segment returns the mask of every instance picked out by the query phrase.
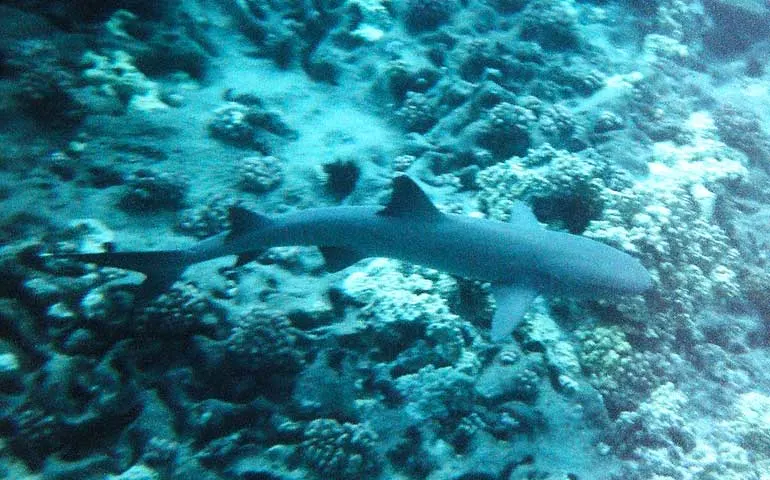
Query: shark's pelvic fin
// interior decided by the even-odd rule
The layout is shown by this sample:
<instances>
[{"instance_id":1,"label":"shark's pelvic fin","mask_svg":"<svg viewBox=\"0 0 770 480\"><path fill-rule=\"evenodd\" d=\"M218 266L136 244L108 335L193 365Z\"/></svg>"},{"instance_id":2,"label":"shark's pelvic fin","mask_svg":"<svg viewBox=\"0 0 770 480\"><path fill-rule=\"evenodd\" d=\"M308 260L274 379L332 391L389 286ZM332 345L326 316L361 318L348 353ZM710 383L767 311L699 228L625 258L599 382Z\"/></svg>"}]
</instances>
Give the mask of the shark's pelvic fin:
<instances>
[{"instance_id":1,"label":"shark's pelvic fin","mask_svg":"<svg viewBox=\"0 0 770 480\"><path fill-rule=\"evenodd\" d=\"M535 289L527 285L505 284L492 284L492 290L497 306L497 308L492 320L491 333L491 340L496 341L503 340L511 334L521 321L532 302L538 294Z\"/></svg>"},{"instance_id":2,"label":"shark's pelvic fin","mask_svg":"<svg viewBox=\"0 0 770 480\"><path fill-rule=\"evenodd\" d=\"M337 272L353 264L366 257L352 249L341 247L318 247L325 260L327 269L331 272Z\"/></svg>"},{"instance_id":3,"label":"shark's pelvic fin","mask_svg":"<svg viewBox=\"0 0 770 480\"><path fill-rule=\"evenodd\" d=\"M404 174L393 179L392 189L393 189L390 201L378 214L381 215L397 217L408 217L419 218L425 220L437 220L443 218L443 214L439 211L420 187L409 177Z\"/></svg>"},{"instance_id":4,"label":"shark's pelvic fin","mask_svg":"<svg viewBox=\"0 0 770 480\"><path fill-rule=\"evenodd\" d=\"M253 261L255 261L264 253L264 249L255 250L238 254L236 261L233 267L240 267Z\"/></svg>"}]
</instances>

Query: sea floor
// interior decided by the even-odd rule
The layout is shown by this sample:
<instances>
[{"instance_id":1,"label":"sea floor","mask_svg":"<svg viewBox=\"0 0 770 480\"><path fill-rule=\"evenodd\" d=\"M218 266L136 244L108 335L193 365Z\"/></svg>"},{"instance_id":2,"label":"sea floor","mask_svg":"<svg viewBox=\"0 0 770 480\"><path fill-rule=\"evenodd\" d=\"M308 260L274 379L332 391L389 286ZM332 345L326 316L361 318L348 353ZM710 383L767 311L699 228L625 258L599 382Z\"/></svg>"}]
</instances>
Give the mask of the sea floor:
<instances>
[{"instance_id":1,"label":"sea floor","mask_svg":"<svg viewBox=\"0 0 770 480\"><path fill-rule=\"evenodd\" d=\"M769 85L770 5L758 0L665 0L645 2L549 0L186 0L181 2L9 0L0 5L0 305L0 477L37 479L504 479L657 480L770 479L770 292ZM178 250L230 230L233 206L272 216L317 207L387 204L392 178L403 173L416 180L442 212L507 221L518 200L528 205L545 228L583 235L639 258L654 280L651 292L619 298L538 297L513 335L498 343L489 338L490 323L496 307L489 284L393 259L368 258L338 272L330 271L317 247L273 247L242 266L229 255L189 267L174 285L150 303L137 298L139 273L68 260L68 252Z\"/></svg>"}]
</instances>

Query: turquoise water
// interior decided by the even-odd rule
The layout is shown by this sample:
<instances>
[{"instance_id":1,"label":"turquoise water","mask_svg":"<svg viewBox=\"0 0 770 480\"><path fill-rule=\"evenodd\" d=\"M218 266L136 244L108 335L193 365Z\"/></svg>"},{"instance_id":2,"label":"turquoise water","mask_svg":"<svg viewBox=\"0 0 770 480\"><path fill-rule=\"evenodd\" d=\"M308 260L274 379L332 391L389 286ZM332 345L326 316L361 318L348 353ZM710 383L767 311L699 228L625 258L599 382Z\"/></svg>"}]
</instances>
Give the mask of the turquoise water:
<instances>
[{"instance_id":1,"label":"turquoise water","mask_svg":"<svg viewBox=\"0 0 770 480\"><path fill-rule=\"evenodd\" d=\"M181 2L9 1L0 4L0 269L0 474L3 478L88 479L608 479L766 479L770 470L770 269L768 265L770 140L767 60L770 47L770 5L760 0L553 1L549 0L186 0ZM497 307L489 284L393 259L367 258L334 272L316 247L279 247L193 264L156 298L141 298L141 273L74 261L67 254L185 249L210 236L232 237L231 212L246 208L272 217L309 208L388 203L393 178L403 173L416 180L442 212L506 221L519 201L526 203L544 227L601 241L638 259L652 276L653 288L642 295L604 298L538 296L513 334L496 343L490 339L490 324Z\"/></svg>"}]
</instances>

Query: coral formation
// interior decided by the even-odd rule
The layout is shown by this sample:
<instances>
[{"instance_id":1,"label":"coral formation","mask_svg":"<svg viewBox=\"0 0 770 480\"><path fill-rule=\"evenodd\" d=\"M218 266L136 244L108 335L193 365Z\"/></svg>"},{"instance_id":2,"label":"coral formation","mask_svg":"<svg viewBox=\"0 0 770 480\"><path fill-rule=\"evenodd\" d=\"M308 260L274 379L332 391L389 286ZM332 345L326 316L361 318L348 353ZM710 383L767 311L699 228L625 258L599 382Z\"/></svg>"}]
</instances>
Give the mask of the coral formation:
<instances>
[{"instance_id":1,"label":"coral formation","mask_svg":"<svg viewBox=\"0 0 770 480\"><path fill-rule=\"evenodd\" d=\"M453 11L456 7L453 0L406 0L406 10L404 14L404 22L409 30L416 32L428 31L433 30L445 23L451 18Z\"/></svg>"},{"instance_id":2,"label":"coral formation","mask_svg":"<svg viewBox=\"0 0 770 480\"><path fill-rule=\"evenodd\" d=\"M536 0L528 3L522 14L523 20L520 34L523 39L536 41L545 48L559 50L574 49L580 46L581 40L577 17L578 13L574 2L570 0L549 1L545 0Z\"/></svg>"},{"instance_id":3,"label":"coral formation","mask_svg":"<svg viewBox=\"0 0 770 480\"><path fill-rule=\"evenodd\" d=\"M186 234L191 235L197 238L205 238L222 232L230 228L230 209L241 204L237 198L228 194L217 194L210 197L204 204L182 211L176 229Z\"/></svg>"},{"instance_id":4,"label":"coral formation","mask_svg":"<svg viewBox=\"0 0 770 480\"><path fill-rule=\"evenodd\" d=\"M487 149L497 158L507 158L514 155L524 155L530 146L530 126L534 123L536 118L533 112L524 107L506 102L501 102L489 110L482 118L476 140L480 146Z\"/></svg>"},{"instance_id":5,"label":"coral formation","mask_svg":"<svg viewBox=\"0 0 770 480\"><path fill-rule=\"evenodd\" d=\"M284 175L284 169L283 162L279 159L273 156L252 156L243 159L239 167L239 179L238 184L241 189L248 192L257 193L263 193L275 189L283 181Z\"/></svg>"},{"instance_id":6,"label":"coral formation","mask_svg":"<svg viewBox=\"0 0 770 480\"><path fill-rule=\"evenodd\" d=\"M274 375L282 373L296 372L302 364L302 355L295 344L296 338L292 326L286 317L277 312L267 311L261 307L256 307L239 317L230 335L225 342L229 359L233 365L250 372Z\"/></svg>"},{"instance_id":7,"label":"coral formation","mask_svg":"<svg viewBox=\"0 0 770 480\"><path fill-rule=\"evenodd\" d=\"M397 115L403 123L407 131L421 133L427 132L436 123L437 119L435 113L435 109L429 97L421 93L408 91L403 104L397 111Z\"/></svg>"},{"instance_id":8,"label":"coral formation","mask_svg":"<svg viewBox=\"0 0 770 480\"><path fill-rule=\"evenodd\" d=\"M713 112L714 122L720 139L726 144L744 152L753 160L765 163L770 160L770 137L762 130L762 123L759 116L750 111L726 104L721 106Z\"/></svg>"},{"instance_id":9,"label":"coral formation","mask_svg":"<svg viewBox=\"0 0 770 480\"><path fill-rule=\"evenodd\" d=\"M147 306L137 313L132 325L138 335L151 334L156 336L177 337L177 338L210 331L220 322L220 313L216 310L209 297L194 284L177 282L170 290L164 293Z\"/></svg>"},{"instance_id":10,"label":"coral formation","mask_svg":"<svg viewBox=\"0 0 770 480\"><path fill-rule=\"evenodd\" d=\"M765 460L770 460L770 396L756 391L752 391L739 395L734 408L736 415L729 423L729 428L739 437L742 447L759 456Z\"/></svg>"},{"instance_id":11,"label":"coral formation","mask_svg":"<svg viewBox=\"0 0 770 480\"><path fill-rule=\"evenodd\" d=\"M525 158L515 157L481 171L476 179L480 187L479 202L482 210L494 218L505 219L515 200L530 202L538 219L561 226L574 233L580 233L587 227L590 221L599 219L612 191L625 189L629 186L622 173L615 169L608 160L589 151L575 154L562 150L557 150L546 144L530 151Z\"/></svg>"},{"instance_id":12,"label":"coral formation","mask_svg":"<svg viewBox=\"0 0 770 480\"><path fill-rule=\"evenodd\" d=\"M120 199L119 205L124 209L131 211L142 211L164 209L178 209L184 204L189 185L189 181L186 176L144 168L136 170L130 174L126 180L125 192Z\"/></svg>"},{"instance_id":13,"label":"coral formation","mask_svg":"<svg viewBox=\"0 0 770 480\"><path fill-rule=\"evenodd\" d=\"M316 472L321 476L329 478L352 479L377 473L380 467L380 459L376 450L377 435L365 424L340 423L332 419L319 418L310 422L303 432L304 440L301 445L302 456L305 462Z\"/></svg>"},{"instance_id":14,"label":"coral formation","mask_svg":"<svg viewBox=\"0 0 770 480\"><path fill-rule=\"evenodd\" d=\"M81 62L84 70L82 74L84 81L98 88L98 91L104 95L118 99L124 106L144 111L169 108L160 98L160 88L158 84L145 76L134 64L134 58L122 49L101 54L91 51L84 53Z\"/></svg>"},{"instance_id":15,"label":"coral formation","mask_svg":"<svg viewBox=\"0 0 770 480\"><path fill-rule=\"evenodd\" d=\"M269 155L273 149L276 141L283 138L289 140L295 139L297 134L281 119L279 114L265 109L260 99L247 94L233 95L228 103L218 108L214 113L214 117L208 125L210 134L215 138L238 147L258 150L265 155Z\"/></svg>"},{"instance_id":16,"label":"coral formation","mask_svg":"<svg viewBox=\"0 0 770 480\"><path fill-rule=\"evenodd\" d=\"M637 411L622 413L615 423L613 435L607 440L624 456L633 456L638 458L636 475L648 475L650 479L655 475L670 475L675 471L671 462L674 456L689 453L695 446L694 435L682 414L688 399L682 392L677 390L673 384L667 383L653 391L649 400L640 405Z\"/></svg>"},{"instance_id":17,"label":"coral formation","mask_svg":"<svg viewBox=\"0 0 770 480\"><path fill-rule=\"evenodd\" d=\"M395 380L396 388L404 398L406 402L405 411L416 424L430 419L447 422L461 417L469 412L473 405L473 376L474 370L472 366L466 371L449 367L435 368L432 364L420 369L417 373L404 375Z\"/></svg>"}]
</instances>

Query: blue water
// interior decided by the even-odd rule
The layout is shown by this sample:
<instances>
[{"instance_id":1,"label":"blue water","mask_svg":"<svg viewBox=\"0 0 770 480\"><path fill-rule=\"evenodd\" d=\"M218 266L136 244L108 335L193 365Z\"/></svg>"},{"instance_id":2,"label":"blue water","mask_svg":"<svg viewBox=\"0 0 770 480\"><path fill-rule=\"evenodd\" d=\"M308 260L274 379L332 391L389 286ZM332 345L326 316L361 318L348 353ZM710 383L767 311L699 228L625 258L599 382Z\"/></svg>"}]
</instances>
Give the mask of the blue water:
<instances>
[{"instance_id":1,"label":"blue water","mask_svg":"<svg viewBox=\"0 0 770 480\"><path fill-rule=\"evenodd\" d=\"M770 6L762 0L557 1L547 0L186 0L181 2L9 1L0 4L0 370L0 477L17 479L547 479L764 479L770 464L770 295L768 181L770 154L768 59ZM612 298L538 297L515 332L502 342L491 342L488 329L496 307L488 284L389 259L366 259L332 273L315 247L283 247L255 253L242 265L229 256L192 266L156 299L138 299L139 273L67 260L67 252L176 250L230 230L233 206L275 215L311 207L387 203L392 177L404 173L416 179L441 211L506 221L517 200L529 205L542 225L609 244L639 259L654 279L645 295Z\"/></svg>"}]
</instances>

